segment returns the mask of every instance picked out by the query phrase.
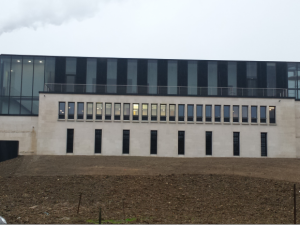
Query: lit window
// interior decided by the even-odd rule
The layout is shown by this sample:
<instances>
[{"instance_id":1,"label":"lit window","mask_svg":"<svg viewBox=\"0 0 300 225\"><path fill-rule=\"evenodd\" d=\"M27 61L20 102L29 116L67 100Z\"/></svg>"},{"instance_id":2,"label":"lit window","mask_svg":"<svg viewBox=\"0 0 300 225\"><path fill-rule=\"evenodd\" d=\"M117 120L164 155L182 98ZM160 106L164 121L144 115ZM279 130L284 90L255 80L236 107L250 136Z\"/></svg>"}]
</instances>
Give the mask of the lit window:
<instances>
[{"instance_id":1,"label":"lit window","mask_svg":"<svg viewBox=\"0 0 300 225\"><path fill-rule=\"evenodd\" d=\"M166 104L161 104L160 107L160 121L166 121Z\"/></svg>"},{"instance_id":2,"label":"lit window","mask_svg":"<svg viewBox=\"0 0 300 225\"><path fill-rule=\"evenodd\" d=\"M101 103L96 103L96 119L98 120L102 120L102 114L103 104Z\"/></svg>"},{"instance_id":3,"label":"lit window","mask_svg":"<svg viewBox=\"0 0 300 225\"><path fill-rule=\"evenodd\" d=\"M115 103L114 106L114 120L120 120L121 112L121 104L119 103Z\"/></svg>"},{"instance_id":4,"label":"lit window","mask_svg":"<svg viewBox=\"0 0 300 225\"><path fill-rule=\"evenodd\" d=\"M142 119L143 121L147 121L148 119L148 104L142 104Z\"/></svg>"},{"instance_id":5,"label":"lit window","mask_svg":"<svg viewBox=\"0 0 300 225\"><path fill-rule=\"evenodd\" d=\"M111 120L112 106L112 104L110 103L106 103L105 106L105 120Z\"/></svg>"},{"instance_id":6,"label":"lit window","mask_svg":"<svg viewBox=\"0 0 300 225\"><path fill-rule=\"evenodd\" d=\"M170 104L169 107L169 121L175 121L175 117L176 105L172 104Z\"/></svg>"},{"instance_id":7,"label":"lit window","mask_svg":"<svg viewBox=\"0 0 300 225\"><path fill-rule=\"evenodd\" d=\"M139 104L133 104L133 120L139 120Z\"/></svg>"}]
</instances>

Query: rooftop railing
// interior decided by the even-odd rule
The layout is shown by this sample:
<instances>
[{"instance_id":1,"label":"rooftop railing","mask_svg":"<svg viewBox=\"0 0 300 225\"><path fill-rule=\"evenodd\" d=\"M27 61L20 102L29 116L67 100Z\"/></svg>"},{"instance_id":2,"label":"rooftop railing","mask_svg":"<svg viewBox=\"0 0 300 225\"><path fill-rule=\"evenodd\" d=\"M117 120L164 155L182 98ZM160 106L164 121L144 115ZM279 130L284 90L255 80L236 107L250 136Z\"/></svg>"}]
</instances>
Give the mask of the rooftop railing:
<instances>
[{"instance_id":1,"label":"rooftop railing","mask_svg":"<svg viewBox=\"0 0 300 225\"><path fill-rule=\"evenodd\" d=\"M44 87L44 92L54 93L83 94L107 94L130 95L141 95L174 96L218 96L231 97L229 96L238 97L264 97L283 98L288 97L287 89L281 88L248 88L226 87L197 87L175 86L154 86L132 85L111 85L89 84L68 84L46 83Z\"/></svg>"}]
</instances>

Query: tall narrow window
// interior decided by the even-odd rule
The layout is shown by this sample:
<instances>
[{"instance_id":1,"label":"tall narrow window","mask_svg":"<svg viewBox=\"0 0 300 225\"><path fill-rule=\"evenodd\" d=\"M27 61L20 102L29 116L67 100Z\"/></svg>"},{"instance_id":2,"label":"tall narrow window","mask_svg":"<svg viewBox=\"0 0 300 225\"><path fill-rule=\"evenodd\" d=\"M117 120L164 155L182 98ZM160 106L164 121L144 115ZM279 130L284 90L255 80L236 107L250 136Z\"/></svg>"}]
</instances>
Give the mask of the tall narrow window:
<instances>
[{"instance_id":1,"label":"tall narrow window","mask_svg":"<svg viewBox=\"0 0 300 225\"><path fill-rule=\"evenodd\" d=\"M151 104L151 121L157 121L157 104Z\"/></svg>"},{"instance_id":2,"label":"tall narrow window","mask_svg":"<svg viewBox=\"0 0 300 225\"><path fill-rule=\"evenodd\" d=\"M233 96L237 95L237 63L235 62L228 62L228 95Z\"/></svg>"},{"instance_id":3,"label":"tall narrow window","mask_svg":"<svg viewBox=\"0 0 300 225\"><path fill-rule=\"evenodd\" d=\"M112 106L112 104L110 103L105 103L105 120L111 120Z\"/></svg>"},{"instance_id":4,"label":"tall narrow window","mask_svg":"<svg viewBox=\"0 0 300 225\"><path fill-rule=\"evenodd\" d=\"M211 62L208 62L208 95L217 95L218 91L217 92L218 82L218 63L213 61L209 61Z\"/></svg>"},{"instance_id":5,"label":"tall narrow window","mask_svg":"<svg viewBox=\"0 0 300 225\"><path fill-rule=\"evenodd\" d=\"M124 106L123 113L123 120L129 120L130 118L130 103L124 103L123 108Z\"/></svg>"},{"instance_id":6,"label":"tall narrow window","mask_svg":"<svg viewBox=\"0 0 300 225\"><path fill-rule=\"evenodd\" d=\"M267 156L267 133L261 133L261 156Z\"/></svg>"},{"instance_id":7,"label":"tall narrow window","mask_svg":"<svg viewBox=\"0 0 300 225\"><path fill-rule=\"evenodd\" d=\"M185 153L185 131L178 131L178 155L184 155Z\"/></svg>"},{"instance_id":8,"label":"tall narrow window","mask_svg":"<svg viewBox=\"0 0 300 225\"><path fill-rule=\"evenodd\" d=\"M33 89L33 96L39 97L39 91L42 91L45 83L51 83L49 82L45 82L44 77L45 79L45 58L43 57L35 57L34 60L34 72Z\"/></svg>"},{"instance_id":9,"label":"tall narrow window","mask_svg":"<svg viewBox=\"0 0 300 225\"><path fill-rule=\"evenodd\" d=\"M74 119L75 105L75 103L73 102L69 102L68 105L68 119Z\"/></svg>"},{"instance_id":10,"label":"tall narrow window","mask_svg":"<svg viewBox=\"0 0 300 225\"><path fill-rule=\"evenodd\" d=\"M297 77L300 76L300 71L298 76L297 71L297 64L295 63L288 63L288 93L288 97L295 97L297 96L296 92L297 93L298 81L296 80L300 79ZM299 68L300 70L300 67Z\"/></svg>"},{"instance_id":11,"label":"tall narrow window","mask_svg":"<svg viewBox=\"0 0 300 225\"><path fill-rule=\"evenodd\" d=\"M157 130L151 130L151 134L150 147L150 154L157 154Z\"/></svg>"},{"instance_id":12,"label":"tall narrow window","mask_svg":"<svg viewBox=\"0 0 300 225\"><path fill-rule=\"evenodd\" d=\"M272 123L276 123L275 114L275 106L270 106L269 109L269 119L270 121L268 122Z\"/></svg>"},{"instance_id":13,"label":"tall narrow window","mask_svg":"<svg viewBox=\"0 0 300 225\"><path fill-rule=\"evenodd\" d=\"M148 119L148 104L142 104L142 119L143 121L147 121Z\"/></svg>"},{"instance_id":14,"label":"tall narrow window","mask_svg":"<svg viewBox=\"0 0 300 225\"><path fill-rule=\"evenodd\" d=\"M239 122L239 106L235 105L233 107L233 122Z\"/></svg>"},{"instance_id":15,"label":"tall narrow window","mask_svg":"<svg viewBox=\"0 0 300 225\"><path fill-rule=\"evenodd\" d=\"M197 95L197 61L188 61L188 95Z\"/></svg>"},{"instance_id":16,"label":"tall narrow window","mask_svg":"<svg viewBox=\"0 0 300 225\"><path fill-rule=\"evenodd\" d=\"M185 119L185 105L181 104L179 105L178 106L178 121L184 121Z\"/></svg>"},{"instance_id":17,"label":"tall narrow window","mask_svg":"<svg viewBox=\"0 0 300 225\"><path fill-rule=\"evenodd\" d=\"M276 96L276 64L274 63L267 63L267 84L268 92L267 90L268 96Z\"/></svg>"},{"instance_id":18,"label":"tall narrow window","mask_svg":"<svg viewBox=\"0 0 300 225\"><path fill-rule=\"evenodd\" d=\"M157 60L148 60L148 74L147 79L149 87L148 92L148 94L157 94L157 67Z\"/></svg>"},{"instance_id":19,"label":"tall narrow window","mask_svg":"<svg viewBox=\"0 0 300 225\"><path fill-rule=\"evenodd\" d=\"M160 107L160 121L166 121L166 104L161 104Z\"/></svg>"},{"instance_id":20,"label":"tall narrow window","mask_svg":"<svg viewBox=\"0 0 300 225\"><path fill-rule=\"evenodd\" d=\"M73 149L74 135L74 129L67 129L67 147L66 152L69 153L73 153Z\"/></svg>"},{"instance_id":21,"label":"tall narrow window","mask_svg":"<svg viewBox=\"0 0 300 225\"><path fill-rule=\"evenodd\" d=\"M257 123L257 106L251 106L251 123Z\"/></svg>"},{"instance_id":22,"label":"tall narrow window","mask_svg":"<svg viewBox=\"0 0 300 225\"><path fill-rule=\"evenodd\" d=\"M266 123L266 106L261 106L260 109L260 122L262 123Z\"/></svg>"},{"instance_id":23,"label":"tall narrow window","mask_svg":"<svg viewBox=\"0 0 300 225\"><path fill-rule=\"evenodd\" d=\"M83 119L84 113L84 103L82 102L78 102L77 105L77 119Z\"/></svg>"},{"instance_id":24,"label":"tall narrow window","mask_svg":"<svg viewBox=\"0 0 300 225\"><path fill-rule=\"evenodd\" d=\"M248 106L242 106L242 122L244 123L248 123Z\"/></svg>"},{"instance_id":25,"label":"tall narrow window","mask_svg":"<svg viewBox=\"0 0 300 225\"><path fill-rule=\"evenodd\" d=\"M224 108L224 122L230 122L230 106L229 105L225 105Z\"/></svg>"},{"instance_id":26,"label":"tall narrow window","mask_svg":"<svg viewBox=\"0 0 300 225\"><path fill-rule=\"evenodd\" d=\"M114 120L120 120L121 112L121 103L115 103L114 106Z\"/></svg>"},{"instance_id":27,"label":"tall narrow window","mask_svg":"<svg viewBox=\"0 0 300 225\"><path fill-rule=\"evenodd\" d=\"M99 153L97 154L101 153L102 136L102 130L100 129L96 129L95 132L95 153Z\"/></svg>"},{"instance_id":28,"label":"tall narrow window","mask_svg":"<svg viewBox=\"0 0 300 225\"><path fill-rule=\"evenodd\" d=\"M66 82L67 84L66 88L66 92L74 92L74 88L76 73L76 69L77 59L75 58L66 58Z\"/></svg>"},{"instance_id":29,"label":"tall narrow window","mask_svg":"<svg viewBox=\"0 0 300 225\"><path fill-rule=\"evenodd\" d=\"M187 109L188 121L194 121L194 105L190 105L186 106L189 107Z\"/></svg>"},{"instance_id":30,"label":"tall narrow window","mask_svg":"<svg viewBox=\"0 0 300 225\"><path fill-rule=\"evenodd\" d=\"M197 105L197 110L196 108L197 113L196 111L197 115L197 121L200 122L202 121L203 115L203 106L201 105Z\"/></svg>"},{"instance_id":31,"label":"tall narrow window","mask_svg":"<svg viewBox=\"0 0 300 225\"><path fill-rule=\"evenodd\" d=\"M0 95L3 96L9 96L10 84L11 69L11 57L9 56L1 56L0 75L0 85L1 83L0 90ZM2 113L5 114L9 113L8 112L8 108L7 107L6 113L3 113L4 111L2 107ZM21 64L21 60L19 58L19 64Z\"/></svg>"},{"instance_id":32,"label":"tall narrow window","mask_svg":"<svg viewBox=\"0 0 300 225\"><path fill-rule=\"evenodd\" d=\"M212 133L211 131L207 131L206 134L206 155L212 155Z\"/></svg>"},{"instance_id":33,"label":"tall narrow window","mask_svg":"<svg viewBox=\"0 0 300 225\"><path fill-rule=\"evenodd\" d=\"M94 103L90 102L88 103L87 104L87 118L85 119L89 120L92 120L93 118L93 104Z\"/></svg>"},{"instance_id":34,"label":"tall narrow window","mask_svg":"<svg viewBox=\"0 0 300 225\"><path fill-rule=\"evenodd\" d=\"M32 96L33 74L33 63L34 65L33 58L31 57L23 57L22 77L22 89L21 96ZM31 111L31 104L30 106L30 113ZM35 75L38 76L38 74ZM22 112L20 113L23 114ZM22 107L21 110L22 111ZM25 106L26 108L26 105Z\"/></svg>"},{"instance_id":35,"label":"tall narrow window","mask_svg":"<svg viewBox=\"0 0 300 225\"><path fill-rule=\"evenodd\" d=\"M176 105L172 104L170 104L169 107L169 121L175 121L175 117Z\"/></svg>"},{"instance_id":36,"label":"tall narrow window","mask_svg":"<svg viewBox=\"0 0 300 225\"><path fill-rule=\"evenodd\" d=\"M215 105L215 122L221 122L221 106L219 105Z\"/></svg>"},{"instance_id":37,"label":"tall narrow window","mask_svg":"<svg viewBox=\"0 0 300 225\"><path fill-rule=\"evenodd\" d=\"M238 132L233 132L233 152L234 156L239 156L240 154L240 133Z\"/></svg>"},{"instance_id":38,"label":"tall narrow window","mask_svg":"<svg viewBox=\"0 0 300 225\"><path fill-rule=\"evenodd\" d=\"M127 93L137 93L137 60L132 59L128 59L127 74Z\"/></svg>"},{"instance_id":39,"label":"tall narrow window","mask_svg":"<svg viewBox=\"0 0 300 225\"><path fill-rule=\"evenodd\" d=\"M116 93L117 77L117 59L107 59L107 93Z\"/></svg>"},{"instance_id":40,"label":"tall narrow window","mask_svg":"<svg viewBox=\"0 0 300 225\"><path fill-rule=\"evenodd\" d=\"M96 103L96 120L102 120L103 105L103 103Z\"/></svg>"},{"instance_id":41,"label":"tall narrow window","mask_svg":"<svg viewBox=\"0 0 300 225\"><path fill-rule=\"evenodd\" d=\"M177 94L177 61L173 60L169 60L168 63L168 94L175 95Z\"/></svg>"},{"instance_id":42,"label":"tall narrow window","mask_svg":"<svg viewBox=\"0 0 300 225\"><path fill-rule=\"evenodd\" d=\"M91 58L87 59L87 64L86 81L86 92L89 93L94 93L96 90L96 86L97 68L97 59L94 59Z\"/></svg>"},{"instance_id":43,"label":"tall narrow window","mask_svg":"<svg viewBox=\"0 0 300 225\"><path fill-rule=\"evenodd\" d=\"M59 119L65 119L65 102L59 102Z\"/></svg>"},{"instance_id":44,"label":"tall narrow window","mask_svg":"<svg viewBox=\"0 0 300 225\"><path fill-rule=\"evenodd\" d=\"M248 96L254 96L256 95L257 81L257 63L255 62L247 62L247 82L248 92Z\"/></svg>"},{"instance_id":45,"label":"tall narrow window","mask_svg":"<svg viewBox=\"0 0 300 225\"><path fill-rule=\"evenodd\" d=\"M130 144L130 130L123 130L123 154L129 154Z\"/></svg>"},{"instance_id":46,"label":"tall narrow window","mask_svg":"<svg viewBox=\"0 0 300 225\"><path fill-rule=\"evenodd\" d=\"M133 120L139 120L139 104L133 104Z\"/></svg>"},{"instance_id":47,"label":"tall narrow window","mask_svg":"<svg viewBox=\"0 0 300 225\"><path fill-rule=\"evenodd\" d=\"M207 122L211 122L212 120L211 121L212 113L212 106L210 105L206 105L205 107L206 121Z\"/></svg>"},{"instance_id":48,"label":"tall narrow window","mask_svg":"<svg viewBox=\"0 0 300 225\"><path fill-rule=\"evenodd\" d=\"M20 96L21 92L21 88L22 62L22 57L17 56L13 56L12 59L11 63L10 76L10 96ZM13 113L9 113L12 114L19 114L19 110L15 110L18 112ZM11 109L10 111L12 111Z\"/></svg>"},{"instance_id":49,"label":"tall narrow window","mask_svg":"<svg viewBox=\"0 0 300 225\"><path fill-rule=\"evenodd\" d=\"M50 84L50 90L55 80L55 57L46 57L45 70L45 83Z\"/></svg>"}]
</instances>

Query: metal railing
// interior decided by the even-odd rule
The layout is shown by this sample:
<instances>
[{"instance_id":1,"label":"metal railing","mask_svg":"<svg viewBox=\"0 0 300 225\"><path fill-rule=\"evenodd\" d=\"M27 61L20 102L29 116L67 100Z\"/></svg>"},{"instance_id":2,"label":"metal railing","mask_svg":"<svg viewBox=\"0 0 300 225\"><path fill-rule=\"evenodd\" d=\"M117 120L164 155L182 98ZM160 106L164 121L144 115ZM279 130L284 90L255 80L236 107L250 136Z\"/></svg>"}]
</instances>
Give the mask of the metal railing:
<instances>
[{"instance_id":1,"label":"metal railing","mask_svg":"<svg viewBox=\"0 0 300 225\"><path fill-rule=\"evenodd\" d=\"M89 84L66 84L46 83L44 87L44 92L55 93L60 93L93 94L108 94L131 95L144 95L173 96L222 96L231 97L229 96L238 97L270 97L281 98L288 97L287 89L281 88L248 88L226 87L197 87L175 86L154 86L132 85L111 85Z\"/></svg>"}]
</instances>

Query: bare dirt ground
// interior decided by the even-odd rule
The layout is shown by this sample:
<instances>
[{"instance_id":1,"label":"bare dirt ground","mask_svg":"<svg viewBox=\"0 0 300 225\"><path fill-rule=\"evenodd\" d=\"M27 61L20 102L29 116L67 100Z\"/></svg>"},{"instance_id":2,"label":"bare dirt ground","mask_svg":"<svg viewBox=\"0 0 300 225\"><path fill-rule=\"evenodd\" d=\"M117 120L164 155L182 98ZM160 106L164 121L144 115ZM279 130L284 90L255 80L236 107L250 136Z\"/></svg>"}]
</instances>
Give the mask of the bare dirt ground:
<instances>
[{"instance_id":1,"label":"bare dirt ground","mask_svg":"<svg viewBox=\"0 0 300 225\"><path fill-rule=\"evenodd\" d=\"M293 184L297 183L297 192L298 224L300 220L300 159L271 159L267 158L259 159L233 158L169 158L147 157L118 157L96 156L22 156L15 159L0 163L0 214L10 223L98 223L99 209L102 209L102 223L250 223L293 223ZM80 193L82 193L81 204L77 214Z\"/></svg>"}]
</instances>

